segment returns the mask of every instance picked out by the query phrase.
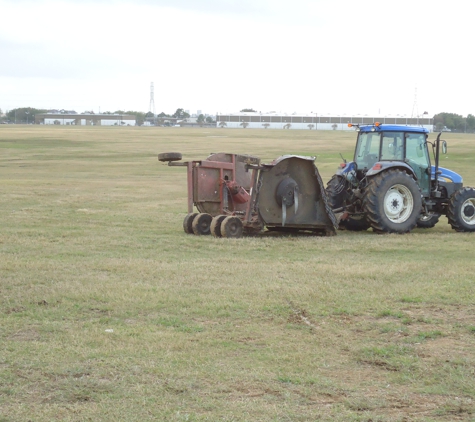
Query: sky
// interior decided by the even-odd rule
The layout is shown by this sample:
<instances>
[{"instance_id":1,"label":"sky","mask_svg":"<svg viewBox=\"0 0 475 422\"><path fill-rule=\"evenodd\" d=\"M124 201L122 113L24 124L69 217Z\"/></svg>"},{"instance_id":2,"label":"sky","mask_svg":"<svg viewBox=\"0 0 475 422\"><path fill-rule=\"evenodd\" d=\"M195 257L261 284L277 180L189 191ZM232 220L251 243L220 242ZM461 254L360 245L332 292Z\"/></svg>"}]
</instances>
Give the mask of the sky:
<instances>
[{"instance_id":1,"label":"sky","mask_svg":"<svg viewBox=\"0 0 475 422\"><path fill-rule=\"evenodd\" d=\"M473 38L475 3L464 0L385 0L55 0L0 0L0 108L4 111L22 107L102 112L119 110L150 111L151 85L153 81L155 113L173 114L177 108L210 114L239 112L242 108L251 108L262 113L271 112L328 115L359 114L373 116L403 115L412 116L448 112L464 115L475 114L475 98Z\"/></svg>"}]
</instances>

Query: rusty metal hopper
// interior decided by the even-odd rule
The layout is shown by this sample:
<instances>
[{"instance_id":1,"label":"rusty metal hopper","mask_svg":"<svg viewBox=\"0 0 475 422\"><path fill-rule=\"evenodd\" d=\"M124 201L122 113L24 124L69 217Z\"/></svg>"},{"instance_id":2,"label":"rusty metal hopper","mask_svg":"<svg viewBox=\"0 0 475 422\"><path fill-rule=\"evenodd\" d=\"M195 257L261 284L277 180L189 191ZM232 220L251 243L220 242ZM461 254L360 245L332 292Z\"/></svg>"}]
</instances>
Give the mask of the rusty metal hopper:
<instances>
[{"instance_id":1,"label":"rusty metal hopper","mask_svg":"<svg viewBox=\"0 0 475 422\"><path fill-rule=\"evenodd\" d=\"M322 180L314 163L315 158L292 155L285 155L268 164L261 165L259 176L258 191L256 201L259 214L264 223L269 229L304 230L318 231L328 235L335 234L338 226L337 221L331 209L327 203L327 199Z\"/></svg>"}]
</instances>

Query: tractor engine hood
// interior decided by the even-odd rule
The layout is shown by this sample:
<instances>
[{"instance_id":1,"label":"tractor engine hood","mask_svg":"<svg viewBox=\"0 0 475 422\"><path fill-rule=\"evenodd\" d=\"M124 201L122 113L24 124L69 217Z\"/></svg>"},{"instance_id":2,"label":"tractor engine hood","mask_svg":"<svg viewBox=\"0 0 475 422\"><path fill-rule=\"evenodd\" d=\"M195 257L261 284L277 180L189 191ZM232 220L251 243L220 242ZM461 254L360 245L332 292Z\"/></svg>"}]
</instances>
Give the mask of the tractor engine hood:
<instances>
[{"instance_id":1,"label":"tractor engine hood","mask_svg":"<svg viewBox=\"0 0 475 422\"><path fill-rule=\"evenodd\" d=\"M459 174L452 171L448 169L441 167L437 168L441 173L438 177L439 180L444 181L450 183L463 183L463 178ZM435 179L435 166L431 166L431 179Z\"/></svg>"}]
</instances>

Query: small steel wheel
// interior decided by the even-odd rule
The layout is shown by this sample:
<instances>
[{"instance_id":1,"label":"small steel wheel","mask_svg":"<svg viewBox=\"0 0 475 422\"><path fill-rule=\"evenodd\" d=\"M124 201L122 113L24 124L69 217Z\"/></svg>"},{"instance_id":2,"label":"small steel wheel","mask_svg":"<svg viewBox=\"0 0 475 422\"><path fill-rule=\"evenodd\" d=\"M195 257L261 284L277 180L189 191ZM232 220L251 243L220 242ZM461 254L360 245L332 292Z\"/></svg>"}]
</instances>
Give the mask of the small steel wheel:
<instances>
[{"instance_id":1,"label":"small steel wheel","mask_svg":"<svg viewBox=\"0 0 475 422\"><path fill-rule=\"evenodd\" d=\"M188 214L187 214L183 222L183 228L186 234L193 234L193 230L192 226L194 218L199 214L197 213L190 213Z\"/></svg>"},{"instance_id":2,"label":"small steel wheel","mask_svg":"<svg viewBox=\"0 0 475 422\"><path fill-rule=\"evenodd\" d=\"M220 215L213 217L211 224L210 230L212 235L215 237L222 237L221 229L221 225L223 221L228 216L224 215Z\"/></svg>"},{"instance_id":3,"label":"small steel wheel","mask_svg":"<svg viewBox=\"0 0 475 422\"><path fill-rule=\"evenodd\" d=\"M192 226L193 232L196 235L209 235L210 233L210 228L212 220L212 216L210 214L206 213L199 213L193 220Z\"/></svg>"},{"instance_id":4,"label":"small steel wheel","mask_svg":"<svg viewBox=\"0 0 475 422\"><path fill-rule=\"evenodd\" d=\"M162 153L158 154L158 160L162 162L177 161L181 160L182 158L182 154L177 152L169 152L165 153Z\"/></svg>"},{"instance_id":5,"label":"small steel wheel","mask_svg":"<svg viewBox=\"0 0 475 422\"><path fill-rule=\"evenodd\" d=\"M228 238L241 238L243 234L243 225L241 220L237 217L233 216L229 216L224 219L221 224L221 236Z\"/></svg>"}]
</instances>

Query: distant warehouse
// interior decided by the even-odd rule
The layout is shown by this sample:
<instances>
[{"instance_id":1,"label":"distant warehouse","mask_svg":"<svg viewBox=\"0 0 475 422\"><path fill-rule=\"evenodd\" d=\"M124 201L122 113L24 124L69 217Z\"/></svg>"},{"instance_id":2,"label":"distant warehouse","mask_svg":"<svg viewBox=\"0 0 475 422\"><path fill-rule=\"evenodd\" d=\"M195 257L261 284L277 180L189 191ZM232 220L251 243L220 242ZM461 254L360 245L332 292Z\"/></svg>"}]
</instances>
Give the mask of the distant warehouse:
<instances>
[{"instance_id":1,"label":"distant warehouse","mask_svg":"<svg viewBox=\"0 0 475 422\"><path fill-rule=\"evenodd\" d=\"M35 115L35 124L43 124L50 125L48 124L65 125L89 125L106 126L110 125L127 126L136 126L136 116L123 114L94 114L84 113L80 114L72 113L46 113L44 114L39 114Z\"/></svg>"},{"instance_id":2,"label":"distant warehouse","mask_svg":"<svg viewBox=\"0 0 475 422\"><path fill-rule=\"evenodd\" d=\"M418 118L402 116L383 116L375 117L352 115L342 115L338 116L332 115L307 115L291 114L293 115L270 113L266 114L249 112L232 114L218 114L216 118L217 127L239 128L290 129L323 130L354 130L348 127L348 123L357 124L371 124L378 122L385 124L393 124L424 127L433 132L433 119L425 117L423 118Z\"/></svg>"}]
</instances>

